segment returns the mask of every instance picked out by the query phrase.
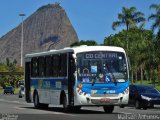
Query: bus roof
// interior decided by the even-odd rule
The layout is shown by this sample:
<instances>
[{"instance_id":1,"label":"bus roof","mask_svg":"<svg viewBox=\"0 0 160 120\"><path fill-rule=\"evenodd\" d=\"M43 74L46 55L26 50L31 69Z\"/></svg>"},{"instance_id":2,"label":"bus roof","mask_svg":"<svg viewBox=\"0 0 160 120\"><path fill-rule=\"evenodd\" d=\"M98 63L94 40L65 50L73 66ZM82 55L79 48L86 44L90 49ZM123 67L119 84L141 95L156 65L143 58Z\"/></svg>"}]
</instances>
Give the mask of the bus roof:
<instances>
[{"instance_id":1,"label":"bus roof","mask_svg":"<svg viewBox=\"0 0 160 120\"><path fill-rule=\"evenodd\" d=\"M70 48L72 47L68 47L63 49L56 50L52 50L43 52L28 54L27 53L25 57L27 58L30 57L30 58L35 57L46 55L56 54L58 53L62 53L73 52L75 54L84 52L97 51L114 51L121 52L125 53L124 49L120 47L110 46L91 46L81 45L83 46L78 46L74 47Z\"/></svg>"}]
</instances>

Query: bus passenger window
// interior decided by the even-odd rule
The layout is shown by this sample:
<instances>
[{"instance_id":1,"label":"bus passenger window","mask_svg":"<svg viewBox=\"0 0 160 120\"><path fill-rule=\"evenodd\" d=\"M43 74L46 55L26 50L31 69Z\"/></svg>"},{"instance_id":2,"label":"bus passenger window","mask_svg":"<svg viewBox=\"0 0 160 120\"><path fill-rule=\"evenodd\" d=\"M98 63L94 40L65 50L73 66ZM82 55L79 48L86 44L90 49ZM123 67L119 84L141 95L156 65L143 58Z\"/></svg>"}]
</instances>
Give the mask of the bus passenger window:
<instances>
[{"instance_id":1,"label":"bus passenger window","mask_svg":"<svg viewBox=\"0 0 160 120\"><path fill-rule=\"evenodd\" d=\"M39 75L40 77L44 77L45 75L45 67L46 69L45 64L45 57L39 57L38 60L38 65Z\"/></svg>"},{"instance_id":2,"label":"bus passenger window","mask_svg":"<svg viewBox=\"0 0 160 120\"><path fill-rule=\"evenodd\" d=\"M32 58L31 63L31 69L32 67L31 72L31 76L34 77L38 76L38 59L35 57L36 58Z\"/></svg>"},{"instance_id":3,"label":"bus passenger window","mask_svg":"<svg viewBox=\"0 0 160 120\"><path fill-rule=\"evenodd\" d=\"M59 58L60 58L59 55L53 55L53 62L52 60L53 66L53 77L58 77L59 73L59 61L60 63Z\"/></svg>"},{"instance_id":4,"label":"bus passenger window","mask_svg":"<svg viewBox=\"0 0 160 120\"><path fill-rule=\"evenodd\" d=\"M46 56L45 62L46 66L46 72L45 70L46 76L47 77L51 77L52 75L52 57L50 56Z\"/></svg>"}]
</instances>

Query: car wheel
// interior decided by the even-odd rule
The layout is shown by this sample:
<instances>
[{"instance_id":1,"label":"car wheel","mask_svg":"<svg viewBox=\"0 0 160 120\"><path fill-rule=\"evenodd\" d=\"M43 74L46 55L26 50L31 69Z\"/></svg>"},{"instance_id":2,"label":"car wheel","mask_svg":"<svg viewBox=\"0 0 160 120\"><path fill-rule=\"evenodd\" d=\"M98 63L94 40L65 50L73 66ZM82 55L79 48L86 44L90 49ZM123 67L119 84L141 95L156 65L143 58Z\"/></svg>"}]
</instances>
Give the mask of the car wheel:
<instances>
[{"instance_id":1,"label":"car wheel","mask_svg":"<svg viewBox=\"0 0 160 120\"><path fill-rule=\"evenodd\" d=\"M140 109L141 108L140 104L138 100L136 100L135 104L135 108L138 109Z\"/></svg>"},{"instance_id":2,"label":"car wheel","mask_svg":"<svg viewBox=\"0 0 160 120\"><path fill-rule=\"evenodd\" d=\"M106 114L107 113L112 113L114 109L114 105L110 105L106 106L103 106L103 108Z\"/></svg>"},{"instance_id":3,"label":"car wheel","mask_svg":"<svg viewBox=\"0 0 160 120\"><path fill-rule=\"evenodd\" d=\"M21 94L20 96L19 94L19 98L22 98Z\"/></svg>"},{"instance_id":4,"label":"car wheel","mask_svg":"<svg viewBox=\"0 0 160 120\"><path fill-rule=\"evenodd\" d=\"M150 108L154 108L154 104L151 103L147 106Z\"/></svg>"}]
</instances>

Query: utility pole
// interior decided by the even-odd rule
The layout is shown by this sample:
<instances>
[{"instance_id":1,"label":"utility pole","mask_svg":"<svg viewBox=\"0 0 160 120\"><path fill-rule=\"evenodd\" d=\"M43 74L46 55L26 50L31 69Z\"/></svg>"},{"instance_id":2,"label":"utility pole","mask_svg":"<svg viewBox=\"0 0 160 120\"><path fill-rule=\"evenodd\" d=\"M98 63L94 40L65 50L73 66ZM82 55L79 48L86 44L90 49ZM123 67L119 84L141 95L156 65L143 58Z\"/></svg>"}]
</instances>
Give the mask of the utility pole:
<instances>
[{"instance_id":1,"label":"utility pole","mask_svg":"<svg viewBox=\"0 0 160 120\"><path fill-rule=\"evenodd\" d=\"M24 33L23 28L23 18L25 15L26 14L22 13L18 15L21 17L22 17L22 21L21 26L22 26L21 30L22 28L21 33L21 68L23 65L23 44L24 38L23 31Z\"/></svg>"}]
</instances>

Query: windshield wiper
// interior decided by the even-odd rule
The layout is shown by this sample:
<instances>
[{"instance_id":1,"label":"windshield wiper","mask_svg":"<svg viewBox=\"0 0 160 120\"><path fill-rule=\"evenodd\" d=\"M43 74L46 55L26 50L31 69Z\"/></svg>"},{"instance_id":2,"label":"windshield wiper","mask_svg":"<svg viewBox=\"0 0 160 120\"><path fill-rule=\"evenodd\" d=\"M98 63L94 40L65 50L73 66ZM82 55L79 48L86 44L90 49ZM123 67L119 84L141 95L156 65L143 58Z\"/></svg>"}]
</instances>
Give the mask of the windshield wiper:
<instances>
[{"instance_id":1,"label":"windshield wiper","mask_svg":"<svg viewBox=\"0 0 160 120\"><path fill-rule=\"evenodd\" d=\"M95 79L93 79L92 85L93 87L95 83L97 78Z\"/></svg>"}]
</instances>

